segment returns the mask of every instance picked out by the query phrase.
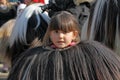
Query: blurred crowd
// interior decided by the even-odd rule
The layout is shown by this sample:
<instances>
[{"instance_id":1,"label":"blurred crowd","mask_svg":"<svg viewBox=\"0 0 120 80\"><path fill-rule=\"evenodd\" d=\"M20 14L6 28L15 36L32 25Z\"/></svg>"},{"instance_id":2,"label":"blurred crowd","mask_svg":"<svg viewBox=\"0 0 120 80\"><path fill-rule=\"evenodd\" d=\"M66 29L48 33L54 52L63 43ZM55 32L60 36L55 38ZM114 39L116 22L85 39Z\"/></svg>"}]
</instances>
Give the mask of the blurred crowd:
<instances>
[{"instance_id":1,"label":"blurred crowd","mask_svg":"<svg viewBox=\"0 0 120 80\"><path fill-rule=\"evenodd\" d=\"M20 17L20 15L25 8L29 5L35 3L39 3L39 2L44 4L48 4L48 0L0 0L0 27L2 27L6 22L10 20L14 20L18 17ZM3 57L0 57L0 63L2 66L0 68L0 73L8 73L9 72L9 68L7 64L3 59ZM1 40L2 36L3 29L0 29L0 38Z\"/></svg>"}]
</instances>

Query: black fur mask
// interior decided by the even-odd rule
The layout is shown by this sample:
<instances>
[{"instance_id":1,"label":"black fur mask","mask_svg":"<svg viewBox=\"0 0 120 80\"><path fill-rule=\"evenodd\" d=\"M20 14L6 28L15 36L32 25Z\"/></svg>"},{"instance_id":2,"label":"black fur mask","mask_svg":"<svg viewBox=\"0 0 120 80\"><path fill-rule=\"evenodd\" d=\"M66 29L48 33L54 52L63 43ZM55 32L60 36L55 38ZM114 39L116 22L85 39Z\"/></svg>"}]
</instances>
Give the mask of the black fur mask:
<instances>
[{"instance_id":1,"label":"black fur mask","mask_svg":"<svg viewBox=\"0 0 120 80\"><path fill-rule=\"evenodd\" d=\"M52 10L58 11L62 10L66 10L68 8L74 7L75 5L73 0L49 0L49 4L51 5L52 3Z\"/></svg>"}]
</instances>

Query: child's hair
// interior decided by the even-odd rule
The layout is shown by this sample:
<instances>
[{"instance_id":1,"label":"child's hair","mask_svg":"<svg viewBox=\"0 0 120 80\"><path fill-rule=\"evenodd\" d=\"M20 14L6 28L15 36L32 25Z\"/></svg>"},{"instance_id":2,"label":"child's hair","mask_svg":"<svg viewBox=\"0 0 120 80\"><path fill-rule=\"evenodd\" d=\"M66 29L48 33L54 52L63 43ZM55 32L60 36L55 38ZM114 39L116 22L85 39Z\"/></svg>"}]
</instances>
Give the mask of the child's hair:
<instances>
[{"instance_id":1,"label":"child's hair","mask_svg":"<svg viewBox=\"0 0 120 80\"><path fill-rule=\"evenodd\" d=\"M43 41L43 45L47 45L51 43L50 38L50 34L49 36L50 32L50 31L55 30L61 30L65 32L73 31L77 31L79 35L77 37L75 41L78 42L80 41L80 35L79 24L77 20L74 15L73 15L70 13L66 11L61 11L57 13L52 17L50 22L46 33Z\"/></svg>"}]
</instances>

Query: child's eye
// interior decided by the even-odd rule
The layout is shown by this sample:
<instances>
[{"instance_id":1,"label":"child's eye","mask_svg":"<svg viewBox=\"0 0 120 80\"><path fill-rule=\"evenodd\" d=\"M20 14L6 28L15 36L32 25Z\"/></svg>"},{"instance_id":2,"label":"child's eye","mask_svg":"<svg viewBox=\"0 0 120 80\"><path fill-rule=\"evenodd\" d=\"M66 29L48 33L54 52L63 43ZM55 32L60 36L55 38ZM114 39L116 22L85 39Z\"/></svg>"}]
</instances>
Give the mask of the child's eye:
<instances>
[{"instance_id":1,"label":"child's eye","mask_svg":"<svg viewBox=\"0 0 120 80\"><path fill-rule=\"evenodd\" d=\"M53 32L57 33L60 31L56 30Z\"/></svg>"}]
</instances>

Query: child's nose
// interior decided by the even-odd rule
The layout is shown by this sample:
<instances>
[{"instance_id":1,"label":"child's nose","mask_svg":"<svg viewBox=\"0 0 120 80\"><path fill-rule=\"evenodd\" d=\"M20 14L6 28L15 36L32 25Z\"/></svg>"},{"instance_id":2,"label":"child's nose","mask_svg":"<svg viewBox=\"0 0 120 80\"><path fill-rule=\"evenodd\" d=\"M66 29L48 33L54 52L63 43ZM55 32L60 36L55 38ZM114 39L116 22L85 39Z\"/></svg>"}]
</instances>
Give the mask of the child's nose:
<instances>
[{"instance_id":1,"label":"child's nose","mask_svg":"<svg viewBox=\"0 0 120 80\"><path fill-rule=\"evenodd\" d=\"M64 37L64 34L63 33L59 33L59 37L62 38Z\"/></svg>"}]
</instances>

